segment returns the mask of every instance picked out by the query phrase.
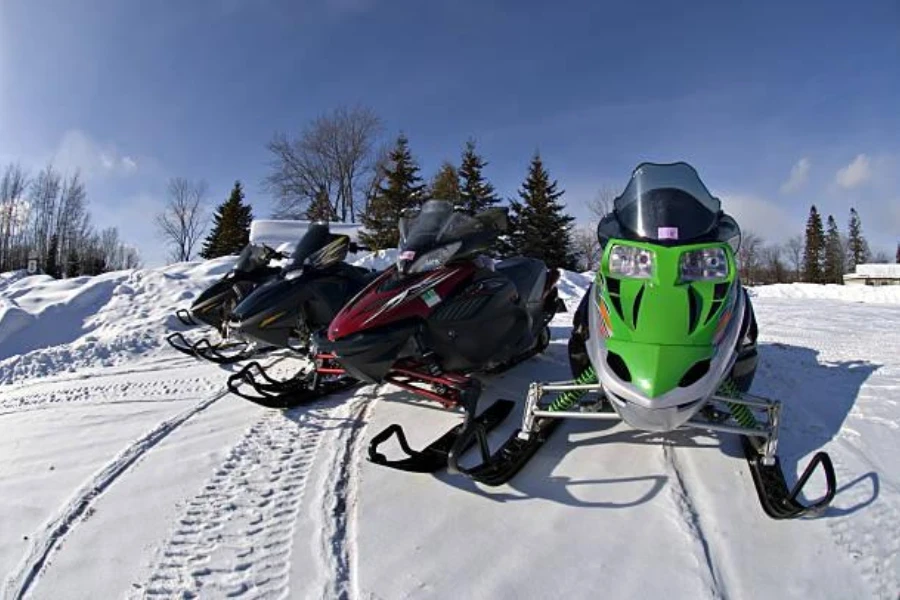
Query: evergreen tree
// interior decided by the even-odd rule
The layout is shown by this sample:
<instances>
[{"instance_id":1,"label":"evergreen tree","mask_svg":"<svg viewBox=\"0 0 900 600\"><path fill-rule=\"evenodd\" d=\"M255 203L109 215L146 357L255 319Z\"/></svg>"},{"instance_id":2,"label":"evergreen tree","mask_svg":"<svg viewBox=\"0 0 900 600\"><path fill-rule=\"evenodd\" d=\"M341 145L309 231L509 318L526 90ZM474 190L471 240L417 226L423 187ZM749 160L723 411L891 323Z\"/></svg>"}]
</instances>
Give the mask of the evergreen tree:
<instances>
[{"instance_id":1,"label":"evergreen tree","mask_svg":"<svg viewBox=\"0 0 900 600\"><path fill-rule=\"evenodd\" d=\"M430 197L434 199L446 200L451 202L455 205L459 205L462 197L461 192L459 174L455 166L448 162L445 162L433 179L430 191Z\"/></svg>"},{"instance_id":2,"label":"evergreen tree","mask_svg":"<svg viewBox=\"0 0 900 600\"><path fill-rule=\"evenodd\" d=\"M870 253L868 244L861 232L861 222L855 208L851 208L848 235L849 239L848 246L848 257L850 269L853 270L857 264L862 264L868 261L870 257Z\"/></svg>"},{"instance_id":3,"label":"evergreen tree","mask_svg":"<svg viewBox=\"0 0 900 600\"><path fill-rule=\"evenodd\" d=\"M418 173L420 168L410 153L408 140L402 132L389 156L389 164L385 172L385 178L378 187L361 218L364 229L359 235L361 243L375 250L393 248L399 245L399 218L406 210L417 208L422 204L425 187Z\"/></svg>"},{"instance_id":4,"label":"evergreen tree","mask_svg":"<svg viewBox=\"0 0 900 600\"><path fill-rule=\"evenodd\" d=\"M499 199L495 194L493 186L485 180L482 172L484 167L488 164L484 159L475 152L475 140L468 140L459 170L460 186L460 198L457 206L470 215L476 214L498 203Z\"/></svg>"},{"instance_id":5,"label":"evergreen tree","mask_svg":"<svg viewBox=\"0 0 900 600\"><path fill-rule=\"evenodd\" d=\"M842 284L844 267L843 246L840 234L835 220L832 215L829 215L827 221L827 230L825 247L824 268L823 278L825 283L833 283Z\"/></svg>"},{"instance_id":6,"label":"evergreen tree","mask_svg":"<svg viewBox=\"0 0 900 600\"><path fill-rule=\"evenodd\" d=\"M73 245L67 254L65 266L65 274L66 278L71 278L79 275L80 267L80 262L78 253L75 247Z\"/></svg>"},{"instance_id":7,"label":"evergreen tree","mask_svg":"<svg viewBox=\"0 0 900 600\"><path fill-rule=\"evenodd\" d=\"M565 206L559 200L565 192L557 189L558 181L551 181L549 174L544 166L539 154L535 154L530 164L527 177L519 191L520 201L513 201L511 212L512 231L510 237L510 241L517 254L542 259L549 267L564 268L574 268L576 259L571 250L571 224L575 219L564 212Z\"/></svg>"},{"instance_id":8,"label":"evergreen tree","mask_svg":"<svg viewBox=\"0 0 900 600\"><path fill-rule=\"evenodd\" d=\"M218 207L214 218L213 227L205 241L200 256L207 259L238 253L249 243L250 226L253 219L252 208L244 203L244 193L240 181L236 181L228 199Z\"/></svg>"},{"instance_id":9,"label":"evergreen tree","mask_svg":"<svg viewBox=\"0 0 900 600\"><path fill-rule=\"evenodd\" d=\"M900 264L900 243L898 243L896 253L895 262L898 264Z\"/></svg>"},{"instance_id":10,"label":"evergreen tree","mask_svg":"<svg viewBox=\"0 0 900 600\"><path fill-rule=\"evenodd\" d=\"M53 234L50 239L45 265L45 273L55 278L60 278L60 271L58 262L59 244L59 239L57 234Z\"/></svg>"},{"instance_id":11,"label":"evergreen tree","mask_svg":"<svg viewBox=\"0 0 900 600\"><path fill-rule=\"evenodd\" d=\"M822 273L822 266L825 249L825 238L821 218L814 204L810 210L805 233L805 243L803 257L803 281L811 283L821 283L823 278Z\"/></svg>"},{"instance_id":12,"label":"evergreen tree","mask_svg":"<svg viewBox=\"0 0 900 600\"><path fill-rule=\"evenodd\" d=\"M306 218L311 221L325 221L330 222L335 221L337 216L329 198L327 190L321 186L315 198L306 211Z\"/></svg>"}]
</instances>

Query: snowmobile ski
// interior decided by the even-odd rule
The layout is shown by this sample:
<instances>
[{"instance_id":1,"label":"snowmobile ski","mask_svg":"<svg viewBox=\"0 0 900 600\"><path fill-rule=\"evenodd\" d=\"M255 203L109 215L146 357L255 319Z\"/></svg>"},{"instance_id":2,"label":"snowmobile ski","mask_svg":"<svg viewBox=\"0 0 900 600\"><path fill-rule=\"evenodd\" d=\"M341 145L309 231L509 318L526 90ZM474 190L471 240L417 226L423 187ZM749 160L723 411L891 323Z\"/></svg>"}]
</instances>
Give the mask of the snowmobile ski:
<instances>
[{"instance_id":1,"label":"snowmobile ski","mask_svg":"<svg viewBox=\"0 0 900 600\"><path fill-rule=\"evenodd\" d=\"M793 488L789 490L778 457L774 455L774 462L768 465L748 437L742 436L742 445L762 507L768 516L774 519L788 519L818 514L825 510L833 499L836 492L836 479L833 465L828 454L821 451L814 456ZM823 497L809 505L802 504L798 498L810 477L816 470L820 464L826 480L826 491Z\"/></svg>"},{"instance_id":2,"label":"snowmobile ski","mask_svg":"<svg viewBox=\"0 0 900 600\"><path fill-rule=\"evenodd\" d=\"M409 445L402 427L398 424L392 424L372 438L368 451L368 459L375 464L399 470L418 473L432 473L447 467L451 450L457 445L465 424L461 423L453 427L420 451L413 450ZM485 432L492 430L505 420L516 403L509 400L498 400L492 404L469 424ZM399 446L407 456L403 459L391 461L378 451L378 447L388 440L396 434ZM463 451L472 445L476 438L470 435L466 446L459 451Z\"/></svg>"},{"instance_id":3,"label":"snowmobile ski","mask_svg":"<svg viewBox=\"0 0 900 600\"><path fill-rule=\"evenodd\" d=\"M179 321L185 325L189 327L194 327L200 324L194 319L189 310L183 308L176 310L175 314Z\"/></svg>"},{"instance_id":4,"label":"snowmobile ski","mask_svg":"<svg viewBox=\"0 0 900 600\"><path fill-rule=\"evenodd\" d=\"M343 376L337 379L324 379L315 371L302 371L290 379L281 381L274 378L267 374L259 362L253 361L236 373L230 376L227 382L227 387L231 393L266 408L287 409L310 403L325 396L352 388L359 384L358 380L348 376ZM256 396L241 389L241 384L245 384L255 390Z\"/></svg>"},{"instance_id":5,"label":"snowmobile ski","mask_svg":"<svg viewBox=\"0 0 900 600\"><path fill-rule=\"evenodd\" d=\"M231 364L243 361L258 355L274 350L274 348L256 348L244 341L224 341L213 344L206 338L202 338L193 343L189 342L181 332L175 332L166 337L167 342L175 349L187 355L207 360L219 364Z\"/></svg>"},{"instance_id":6,"label":"snowmobile ski","mask_svg":"<svg viewBox=\"0 0 900 600\"><path fill-rule=\"evenodd\" d=\"M560 423L558 419L545 419L535 423L535 431L523 436L518 428L495 453L491 454L487 446L486 433L477 423L470 429L469 440L460 439L463 444L471 445L473 440L478 439L482 462L478 465L470 468L462 467L458 461L460 455L465 448L461 446L452 450L448 463L450 472L462 474L483 484L494 487L504 484L517 474L550 436Z\"/></svg>"}]
</instances>

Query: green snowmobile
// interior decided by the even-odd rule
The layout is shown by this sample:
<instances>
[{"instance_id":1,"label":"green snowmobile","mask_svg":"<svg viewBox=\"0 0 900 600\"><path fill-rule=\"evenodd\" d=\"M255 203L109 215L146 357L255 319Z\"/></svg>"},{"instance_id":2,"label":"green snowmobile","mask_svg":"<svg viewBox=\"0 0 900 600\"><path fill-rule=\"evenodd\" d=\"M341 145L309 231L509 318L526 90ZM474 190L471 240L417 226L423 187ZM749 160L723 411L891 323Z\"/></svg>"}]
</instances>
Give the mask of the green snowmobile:
<instances>
[{"instance_id":1,"label":"green snowmobile","mask_svg":"<svg viewBox=\"0 0 900 600\"><path fill-rule=\"evenodd\" d=\"M614 210L598 225L598 235L603 251L601 265L574 318L568 353L574 381L559 383L533 383L529 388L522 425L496 453L490 454L484 432L475 424L464 428L448 458L449 468L488 485L500 485L514 476L545 441L563 418L620 420L637 429L666 432L684 427L739 434L764 511L773 518L790 518L822 510L835 496L835 475L827 453L818 452L792 489L788 489L777 455L780 403L748 394L757 366L757 327L749 296L739 281L736 257L742 235L736 221L721 210L719 200L711 195L691 165L681 162L672 164L643 163L636 168L624 192L614 200ZM801 503L799 494L818 465L822 467L828 487L823 498L809 505ZM458 460L461 451L477 439L483 462L472 468L461 467Z\"/></svg>"}]
</instances>

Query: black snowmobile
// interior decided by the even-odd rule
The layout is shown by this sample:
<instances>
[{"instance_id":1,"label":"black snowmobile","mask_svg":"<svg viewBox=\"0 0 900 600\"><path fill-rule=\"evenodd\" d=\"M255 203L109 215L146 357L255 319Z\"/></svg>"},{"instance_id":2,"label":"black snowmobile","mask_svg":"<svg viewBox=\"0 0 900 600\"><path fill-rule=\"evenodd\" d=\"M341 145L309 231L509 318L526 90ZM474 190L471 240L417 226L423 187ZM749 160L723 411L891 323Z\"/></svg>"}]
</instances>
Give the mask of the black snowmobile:
<instances>
[{"instance_id":1,"label":"black snowmobile","mask_svg":"<svg viewBox=\"0 0 900 600\"><path fill-rule=\"evenodd\" d=\"M207 336L190 342L182 332L173 332L165 339L173 348L185 354L219 363L228 363L247 358L245 354L234 349L244 349L247 344L229 339L225 321L229 313L244 298L261 285L277 277L282 268L269 264L273 261L284 259L285 255L265 245L249 243L241 252L233 268L223 277L201 293L188 309L178 309L175 314L179 321L190 327L208 325L217 330L221 339L213 343Z\"/></svg>"},{"instance_id":2,"label":"black snowmobile","mask_svg":"<svg viewBox=\"0 0 900 600\"><path fill-rule=\"evenodd\" d=\"M346 235L331 234L327 223L314 223L308 230L278 277L255 290L232 309L225 325L230 337L241 340L255 348L289 348L303 357L316 358L310 342L314 332L327 326L345 303L377 276L377 272L343 262L349 253L362 249ZM237 395L266 407L283 407L305 391L305 386L298 384L305 372L285 380L274 379L259 362L251 362L228 379L228 388ZM332 381L333 389L344 389L357 381L344 375L341 370L336 381ZM248 391L244 386L249 386L254 392Z\"/></svg>"},{"instance_id":3,"label":"black snowmobile","mask_svg":"<svg viewBox=\"0 0 900 600\"><path fill-rule=\"evenodd\" d=\"M487 485L500 485L514 476L538 450L563 418L621 420L640 430L666 432L684 427L739 434L763 510L774 519L791 518L823 510L835 496L835 474L827 453L818 451L793 488L787 486L776 452L780 420L780 402L748 394L756 371L758 330L750 299L740 282L735 258L741 240L739 225L721 210L720 201L711 195L693 168L684 163L662 165L646 163L638 166L624 192L614 201L614 209L597 227L603 253L600 267L576 314L568 347L573 381L530 385L521 428L491 455L483 428L470 424L450 453L450 468ZM799 498L809 478L821 466L826 490L820 499L807 505ZM477 438L483 463L472 468L459 465L460 454Z\"/></svg>"}]
</instances>

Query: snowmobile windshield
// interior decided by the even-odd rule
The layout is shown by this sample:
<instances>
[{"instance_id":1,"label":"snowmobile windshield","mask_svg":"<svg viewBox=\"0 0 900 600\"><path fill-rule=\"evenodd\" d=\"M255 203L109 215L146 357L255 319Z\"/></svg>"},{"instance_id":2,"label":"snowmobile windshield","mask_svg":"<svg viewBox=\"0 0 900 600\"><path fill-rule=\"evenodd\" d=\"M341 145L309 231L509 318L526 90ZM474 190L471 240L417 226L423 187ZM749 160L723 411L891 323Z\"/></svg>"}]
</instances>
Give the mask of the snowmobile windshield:
<instances>
[{"instance_id":1,"label":"snowmobile windshield","mask_svg":"<svg viewBox=\"0 0 900 600\"><path fill-rule=\"evenodd\" d=\"M486 229L485 221L454 210L450 202L439 200L430 200L423 205L421 210L415 217L403 217L400 221L400 236L398 267L401 273L412 272L419 272L436 268L454 256L463 245L463 240Z\"/></svg>"},{"instance_id":2,"label":"snowmobile windshield","mask_svg":"<svg viewBox=\"0 0 900 600\"><path fill-rule=\"evenodd\" d=\"M313 223L298 243L291 257L283 271L287 273L300 271L305 267L324 268L345 260L349 246L349 236L331 234L327 223Z\"/></svg>"},{"instance_id":3,"label":"snowmobile windshield","mask_svg":"<svg viewBox=\"0 0 900 600\"><path fill-rule=\"evenodd\" d=\"M624 191L614 202L615 217L622 227L639 238L673 244L688 242L710 233L717 225L721 209L720 200L712 196L691 166L682 162L670 164L643 163L637 167Z\"/></svg>"},{"instance_id":4,"label":"snowmobile windshield","mask_svg":"<svg viewBox=\"0 0 900 600\"><path fill-rule=\"evenodd\" d=\"M234 271L247 272L251 272L266 265L268 261L265 247L253 244L248 244L241 252L234 267Z\"/></svg>"}]
</instances>

